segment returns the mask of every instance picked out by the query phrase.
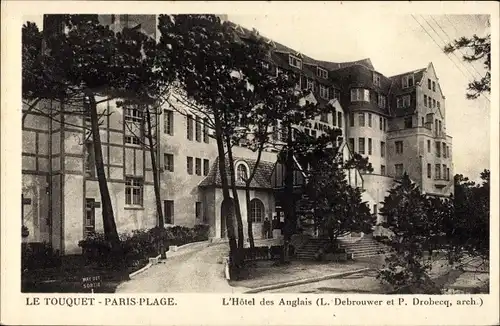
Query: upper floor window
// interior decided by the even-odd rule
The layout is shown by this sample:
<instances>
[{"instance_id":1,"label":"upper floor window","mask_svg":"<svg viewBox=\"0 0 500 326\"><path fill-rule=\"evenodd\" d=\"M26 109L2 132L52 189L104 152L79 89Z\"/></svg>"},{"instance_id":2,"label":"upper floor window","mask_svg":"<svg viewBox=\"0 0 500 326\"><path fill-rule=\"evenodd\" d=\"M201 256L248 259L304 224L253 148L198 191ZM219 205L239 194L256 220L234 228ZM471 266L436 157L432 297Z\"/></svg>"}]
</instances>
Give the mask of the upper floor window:
<instances>
[{"instance_id":1,"label":"upper floor window","mask_svg":"<svg viewBox=\"0 0 500 326\"><path fill-rule=\"evenodd\" d=\"M431 79L428 79L428 89L431 90L432 88L432 83Z\"/></svg>"},{"instance_id":2,"label":"upper floor window","mask_svg":"<svg viewBox=\"0 0 500 326\"><path fill-rule=\"evenodd\" d=\"M435 102L437 103L437 108L440 109L440 102L439 101Z\"/></svg>"},{"instance_id":3,"label":"upper floor window","mask_svg":"<svg viewBox=\"0 0 500 326\"><path fill-rule=\"evenodd\" d=\"M373 72L373 84L376 86L380 86L380 79L381 81L380 75L375 72Z\"/></svg>"},{"instance_id":4,"label":"upper floor window","mask_svg":"<svg viewBox=\"0 0 500 326\"><path fill-rule=\"evenodd\" d=\"M174 172L174 158L173 154L164 153L164 169L165 171Z\"/></svg>"},{"instance_id":5,"label":"upper floor window","mask_svg":"<svg viewBox=\"0 0 500 326\"><path fill-rule=\"evenodd\" d=\"M383 95L379 94L378 97L378 106L381 108L385 108L386 106L386 97Z\"/></svg>"},{"instance_id":6,"label":"upper floor window","mask_svg":"<svg viewBox=\"0 0 500 326\"><path fill-rule=\"evenodd\" d=\"M190 175L194 174L193 173L193 157L187 157L187 173Z\"/></svg>"},{"instance_id":7,"label":"upper floor window","mask_svg":"<svg viewBox=\"0 0 500 326\"><path fill-rule=\"evenodd\" d=\"M411 116L409 117L405 117L404 120L404 127L407 128L412 128L412 122L413 120Z\"/></svg>"},{"instance_id":8,"label":"upper floor window","mask_svg":"<svg viewBox=\"0 0 500 326\"><path fill-rule=\"evenodd\" d=\"M340 91L334 88L331 88L329 94L329 98L332 99L340 99Z\"/></svg>"},{"instance_id":9,"label":"upper floor window","mask_svg":"<svg viewBox=\"0 0 500 326\"><path fill-rule=\"evenodd\" d=\"M137 108L132 108L129 107L125 108L125 121L142 122L143 112Z\"/></svg>"},{"instance_id":10,"label":"upper floor window","mask_svg":"<svg viewBox=\"0 0 500 326\"><path fill-rule=\"evenodd\" d=\"M186 131L187 139L189 140L193 140L193 122L194 124L193 116L191 115L187 115L186 118L186 124L187 126Z\"/></svg>"},{"instance_id":11,"label":"upper floor window","mask_svg":"<svg viewBox=\"0 0 500 326\"><path fill-rule=\"evenodd\" d=\"M404 168L403 164L395 164L395 174L397 178L402 177L404 172Z\"/></svg>"},{"instance_id":12,"label":"upper floor window","mask_svg":"<svg viewBox=\"0 0 500 326\"><path fill-rule=\"evenodd\" d=\"M95 160L94 153L94 149L93 142L89 141L88 140L85 144L85 172L87 177L95 177L96 175Z\"/></svg>"},{"instance_id":13,"label":"upper floor window","mask_svg":"<svg viewBox=\"0 0 500 326\"><path fill-rule=\"evenodd\" d=\"M319 86L319 91L320 97L325 98L323 99L328 99L328 88L325 86L321 84Z\"/></svg>"},{"instance_id":14,"label":"upper floor window","mask_svg":"<svg viewBox=\"0 0 500 326\"><path fill-rule=\"evenodd\" d=\"M368 113L368 126L371 127L372 127L372 114L370 113Z\"/></svg>"},{"instance_id":15,"label":"upper floor window","mask_svg":"<svg viewBox=\"0 0 500 326\"><path fill-rule=\"evenodd\" d=\"M381 147L381 157L384 158L386 153L386 143L384 142L382 142L380 143Z\"/></svg>"},{"instance_id":16,"label":"upper floor window","mask_svg":"<svg viewBox=\"0 0 500 326\"><path fill-rule=\"evenodd\" d=\"M355 88L356 89L351 89L351 100L352 102L361 101L370 102L370 94L369 90L365 89Z\"/></svg>"},{"instance_id":17,"label":"upper floor window","mask_svg":"<svg viewBox=\"0 0 500 326\"><path fill-rule=\"evenodd\" d=\"M402 88L406 88L414 86L414 75L407 75L402 78Z\"/></svg>"},{"instance_id":18,"label":"upper floor window","mask_svg":"<svg viewBox=\"0 0 500 326\"><path fill-rule=\"evenodd\" d=\"M424 95L424 106L427 107L427 102L428 98L427 95Z\"/></svg>"},{"instance_id":19,"label":"upper floor window","mask_svg":"<svg viewBox=\"0 0 500 326\"><path fill-rule=\"evenodd\" d=\"M320 116L320 121L327 123L328 121L328 113L326 112L322 112Z\"/></svg>"},{"instance_id":20,"label":"upper floor window","mask_svg":"<svg viewBox=\"0 0 500 326\"><path fill-rule=\"evenodd\" d=\"M395 143L396 153L398 154L402 154L403 152L403 141L396 141Z\"/></svg>"},{"instance_id":21,"label":"upper floor window","mask_svg":"<svg viewBox=\"0 0 500 326\"><path fill-rule=\"evenodd\" d=\"M173 111L169 110L164 110L164 133L169 135L173 135L174 129L174 124Z\"/></svg>"},{"instance_id":22,"label":"upper floor window","mask_svg":"<svg viewBox=\"0 0 500 326\"><path fill-rule=\"evenodd\" d=\"M307 89L309 89L313 91L315 90L315 84L314 80L310 79L307 79L307 84L306 84Z\"/></svg>"},{"instance_id":23,"label":"upper floor window","mask_svg":"<svg viewBox=\"0 0 500 326\"><path fill-rule=\"evenodd\" d=\"M339 128L342 128L342 112L338 111L340 112L337 112L337 123Z\"/></svg>"},{"instance_id":24,"label":"upper floor window","mask_svg":"<svg viewBox=\"0 0 500 326\"><path fill-rule=\"evenodd\" d=\"M302 60L294 56L290 55L289 56L289 62L290 66L297 67L295 68L301 69L302 67Z\"/></svg>"},{"instance_id":25,"label":"upper floor window","mask_svg":"<svg viewBox=\"0 0 500 326\"><path fill-rule=\"evenodd\" d=\"M358 149L358 153L364 155L365 153L365 138L359 138L358 141L359 142L358 147L359 145Z\"/></svg>"},{"instance_id":26,"label":"upper floor window","mask_svg":"<svg viewBox=\"0 0 500 326\"><path fill-rule=\"evenodd\" d=\"M365 125L365 113L359 113L358 117L359 119L359 126L364 127Z\"/></svg>"},{"instance_id":27,"label":"upper floor window","mask_svg":"<svg viewBox=\"0 0 500 326\"><path fill-rule=\"evenodd\" d=\"M436 100L434 99L432 99L432 108L435 108L436 106Z\"/></svg>"},{"instance_id":28,"label":"upper floor window","mask_svg":"<svg viewBox=\"0 0 500 326\"><path fill-rule=\"evenodd\" d=\"M321 77L325 79L329 78L328 77L328 71L320 67L317 67L317 76Z\"/></svg>"},{"instance_id":29,"label":"upper floor window","mask_svg":"<svg viewBox=\"0 0 500 326\"><path fill-rule=\"evenodd\" d=\"M351 128L352 127L354 126L354 118L355 120L354 116L354 113L351 112L349 115L349 120Z\"/></svg>"},{"instance_id":30,"label":"upper floor window","mask_svg":"<svg viewBox=\"0 0 500 326\"><path fill-rule=\"evenodd\" d=\"M432 83L432 89L435 93L436 89L436 84L434 80Z\"/></svg>"},{"instance_id":31,"label":"upper floor window","mask_svg":"<svg viewBox=\"0 0 500 326\"><path fill-rule=\"evenodd\" d=\"M203 162L203 175L206 176L209 174L210 164L209 166L209 161L208 159L204 159Z\"/></svg>"},{"instance_id":32,"label":"upper floor window","mask_svg":"<svg viewBox=\"0 0 500 326\"><path fill-rule=\"evenodd\" d=\"M143 206L143 192L144 180L143 178L127 177L125 181L125 204L128 205Z\"/></svg>"},{"instance_id":33,"label":"upper floor window","mask_svg":"<svg viewBox=\"0 0 500 326\"><path fill-rule=\"evenodd\" d=\"M411 99L410 95L406 95L397 98L397 108L403 108L410 107Z\"/></svg>"},{"instance_id":34,"label":"upper floor window","mask_svg":"<svg viewBox=\"0 0 500 326\"><path fill-rule=\"evenodd\" d=\"M349 147L352 152L356 151L355 150L355 139L353 138L349 138Z\"/></svg>"}]
</instances>

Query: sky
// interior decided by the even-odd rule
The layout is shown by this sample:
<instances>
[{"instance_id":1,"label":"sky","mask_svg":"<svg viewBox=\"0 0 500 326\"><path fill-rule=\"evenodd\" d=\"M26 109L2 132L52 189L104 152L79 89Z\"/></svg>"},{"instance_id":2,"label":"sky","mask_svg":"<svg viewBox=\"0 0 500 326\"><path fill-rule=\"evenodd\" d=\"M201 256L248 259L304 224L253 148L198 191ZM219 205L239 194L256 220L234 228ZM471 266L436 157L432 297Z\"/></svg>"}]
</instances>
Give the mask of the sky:
<instances>
[{"instance_id":1,"label":"sky","mask_svg":"<svg viewBox=\"0 0 500 326\"><path fill-rule=\"evenodd\" d=\"M484 35L489 33L488 15L408 15L384 14L374 15L367 10L347 15L329 13L327 17L307 14L293 15L276 14L270 15L228 15L229 20L248 28L255 28L263 35L315 59L338 62L358 60L369 57L376 70L386 76L390 76L426 67L432 61L438 77L440 85L446 98L446 132L453 137L453 151L454 173L463 174L471 179L478 180L480 171L490 168L490 102L483 97L475 100L466 100L465 95L468 82L485 72L480 62L471 65L462 61L459 53L449 56L443 53L442 47L451 40L461 36ZM26 16L26 20L34 21L42 29L42 16Z\"/></svg>"}]
</instances>

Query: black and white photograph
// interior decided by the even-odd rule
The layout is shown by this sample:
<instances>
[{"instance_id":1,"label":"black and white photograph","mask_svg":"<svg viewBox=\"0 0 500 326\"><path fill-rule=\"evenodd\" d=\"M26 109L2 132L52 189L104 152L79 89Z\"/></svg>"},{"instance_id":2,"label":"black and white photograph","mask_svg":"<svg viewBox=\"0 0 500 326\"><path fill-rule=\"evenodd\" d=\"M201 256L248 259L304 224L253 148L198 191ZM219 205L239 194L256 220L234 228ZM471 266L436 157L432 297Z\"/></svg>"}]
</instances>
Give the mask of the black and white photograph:
<instances>
[{"instance_id":1,"label":"black and white photograph","mask_svg":"<svg viewBox=\"0 0 500 326\"><path fill-rule=\"evenodd\" d=\"M43 12L23 15L18 27L21 34L20 67L22 104L9 103L21 125L20 156L21 193L11 192L5 205L20 206L21 235L18 241L20 266L20 292L24 294L65 294L108 295L173 294L223 294L220 306L242 305L256 294L294 294L293 298L275 296L274 306L293 307L315 305L316 295L348 295L345 305L363 305L367 295L421 295L414 306L444 305L461 304L455 295L469 295L463 305L476 305L471 296L491 294L491 242L490 193L498 182L490 145L495 146L491 107L492 59L492 15L484 13L384 12L359 11L322 13L277 12L171 12L158 0L158 11L143 14L123 7L116 14L95 12Z\"/></svg>"}]
</instances>

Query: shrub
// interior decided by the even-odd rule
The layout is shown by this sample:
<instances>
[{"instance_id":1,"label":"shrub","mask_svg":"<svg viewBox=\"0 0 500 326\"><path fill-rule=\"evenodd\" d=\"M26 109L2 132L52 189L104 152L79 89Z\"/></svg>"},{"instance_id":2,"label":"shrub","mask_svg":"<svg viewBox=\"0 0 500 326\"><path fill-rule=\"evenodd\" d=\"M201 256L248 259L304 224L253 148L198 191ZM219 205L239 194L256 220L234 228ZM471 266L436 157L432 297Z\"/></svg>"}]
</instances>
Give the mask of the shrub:
<instances>
[{"instance_id":1,"label":"shrub","mask_svg":"<svg viewBox=\"0 0 500 326\"><path fill-rule=\"evenodd\" d=\"M56 267L61 265L61 259L58 251L54 251L51 245L46 243L22 243L21 254L22 258L21 267L23 271L27 269L30 270L44 268Z\"/></svg>"}]
</instances>

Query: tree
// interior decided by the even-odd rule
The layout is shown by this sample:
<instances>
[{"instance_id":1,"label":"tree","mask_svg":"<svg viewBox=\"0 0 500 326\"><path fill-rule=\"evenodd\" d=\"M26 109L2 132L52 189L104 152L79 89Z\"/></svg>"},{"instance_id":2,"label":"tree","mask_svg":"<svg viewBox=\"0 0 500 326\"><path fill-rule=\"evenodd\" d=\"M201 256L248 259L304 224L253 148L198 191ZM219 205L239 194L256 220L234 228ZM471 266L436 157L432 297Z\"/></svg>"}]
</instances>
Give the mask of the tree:
<instances>
[{"instance_id":1,"label":"tree","mask_svg":"<svg viewBox=\"0 0 500 326\"><path fill-rule=\"evenodd\" d=\"M433 216L428 215L429 209L427 199L405 173L399 185L389 191L389 195L385 199L379 214L385 217L387 221L382 225L393 232L393 236L389 239L388 244L391 249L391 253L386 259L386 265L379 272L378 278L392 285L396 291L405 292L423 291L437 294L438 290L434 286L429 287L427 272L430 267L430 260L424 260L424 253L434 241L434 236L437 232L433 228L436 224L432 222Z\"/></svg>"},{"instance_id":2,"label":"tree","mask_svg":"<svg viewBox=\"0 0 500 326\"><path fill-rule=\"evenodd\" d=\"M37 101L48 99L61 102L63 108L61 112L65 114L64 105L68 103L80 104L78 109L74 111L90 117L90 126L95 162L102 205L104 233L113 248L118 248L119 241L113 209L105 176L99 128L99 116L96 105L118 98L135 98L143 95L143 85L150 85L153 71L148 55L154 48L156 41L140 33L127 29L115 34L108 26L103 26L99 23L98 15L50 15L66 26L66 32L62 33L47 32L43 38L36 34L37 28L29 23L23 26L23 49L23 98L31 103L32 108ZM43 49L37 56L35 50L42 49L41 39L45 40Z\"/></svg>"},{"instance_id":3,"label":"tree","mask_svg":"<svg viewBox=\"0 0 500 326\"><path fill-rule=\"evenodd\" d=\"M468 92L466 95L468 99L477 99L482 93L491 93L491 35L489 34L484 37L480 37L475 34L471 38L464 37L454 40L452 44L447 44L444 48L444 53L453 53L457 51L465 50L467 53L463 54L462 58L465 62L469 63L482 60L485 71L485 75L480 79L472 81L468 86Z\"/></svg>"},{"instance_id":4,"label":"tree","mask_svg":"<svg viewBox=\"0 0 500 326\"><path fill-rule=\"evenodd\" d=\"M361 189L350 186L347 180L345 169L373 170L367 159L360 156L354 156L348 160L344 159L339 147L335 141L330 148L316 148L315 151L300 159L308 165L305 190L300 202L302 209L309 213L302 217L307 220L312 217L315 228L320 228L325 231L333 242L340 236L350 232L371 232L375 217L371 214L368 206L361 199ZM335 131L333 137L341 135L341 131Z\"/></svg>"}]
</instances>

